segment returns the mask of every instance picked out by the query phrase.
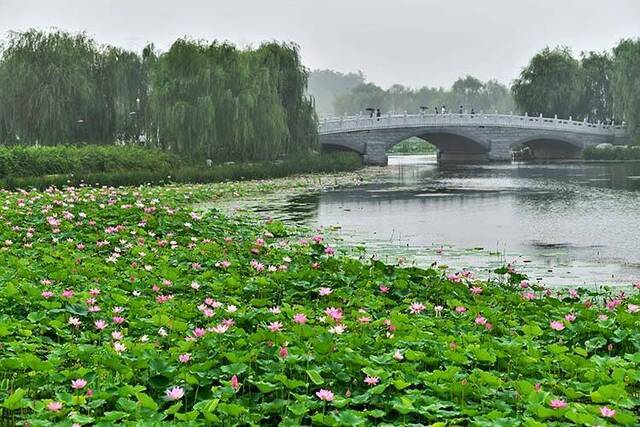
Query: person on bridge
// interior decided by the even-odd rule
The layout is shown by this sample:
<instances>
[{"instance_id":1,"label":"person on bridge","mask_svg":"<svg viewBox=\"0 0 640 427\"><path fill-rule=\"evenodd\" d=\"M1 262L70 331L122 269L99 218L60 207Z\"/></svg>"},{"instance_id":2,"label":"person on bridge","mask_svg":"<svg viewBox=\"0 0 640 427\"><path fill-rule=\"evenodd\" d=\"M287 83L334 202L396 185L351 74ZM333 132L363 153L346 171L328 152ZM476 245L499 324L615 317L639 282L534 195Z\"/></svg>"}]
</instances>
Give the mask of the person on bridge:
<instances>
[{"instance_id":1,"label":"person on bridge","mask_svg":"<svg viewBox=\"0 0 640 427\"><path fill-rule=\"evenodd\" d=\"M376 116L378 121L379 121L381 116L381 112L379 108L377 109L376 110Z\"/></svg>"},{"instance_id":2,"label":"person on bridge","mask_svg":"<svg viewBox=\"0 0 640 427\"><path fill-rule=\"evenodd\" d=\"M441 111L442 114L446 114L446 109L445 105L443 105Z\"/></svg>"},{"instance_id":3,"label":"person on bridge","mask_svg":"<svg viewBox=\"0 0 640 427\"><path fill-rule=\"evenodd\" d=\"M475 115L475 111L473 107L472 106L471 112L472 113L470 113L472 117Z\"/></svg>"},{"instance_id":4,"label":"person on bridge","mask_svg":"<svg viewBox=\"0 0 640 427\"><path fill-rule=\"evenodd\" d=\"M439 114L439 110L437 106L433 109L435 109L435 113L436 115Z\"/></svg>"},{"instance_id":5,"label":"person on bridge","mask_svg":"<svg viewBox=\"0 0 640 427\"><path fill-rule=\"evenodd\" d=\"M461 105L459 109L459 114L461 114L462 116L463 112L463 106Z\"/></svg>"}]
</instances>

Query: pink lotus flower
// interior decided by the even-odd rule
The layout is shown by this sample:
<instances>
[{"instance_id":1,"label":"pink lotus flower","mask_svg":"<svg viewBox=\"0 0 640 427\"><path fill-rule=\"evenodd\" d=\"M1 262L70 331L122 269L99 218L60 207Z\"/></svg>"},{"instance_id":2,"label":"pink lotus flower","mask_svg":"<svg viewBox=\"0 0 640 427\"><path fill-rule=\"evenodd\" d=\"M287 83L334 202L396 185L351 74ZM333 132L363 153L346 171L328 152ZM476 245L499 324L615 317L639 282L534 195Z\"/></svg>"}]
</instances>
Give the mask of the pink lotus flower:
<instances>
[{"instance_id":1,"label":"pink lotus flower","mask_svg":"<svg viewBox=\"0 0 640 427\"><path fill-rule=\"evenodd\" d=\"M533 292L524 292L523 291L522 296L523 299L528 301L533 300L537 297L536 296Z\"/></svg>"},{"instance_id":2,"label":"pink lotus flower","mask_svg":"<svg viewBox=\"0 0 640 427\"><path fill-rule=\"evenodd\" d=\"M631 313L636 313L640 311L640 306L633 304L628 304L627 309L628 312Z\"/></svg>"},{"instance_id":3,"label":"pink lotus flower","mask_svg":"<svg viewBox=\"0 0 640 427\"><path fill-rule=\"evenodd\" d=\"M480 315L479 315L475 318L474 322L479 325L484 325L487 323L487 319Z\"/></svg>"},{"instance_id":4,"label":"pink lotus flower","mask_svg":"<svg viewBox=\"0 0 640 427\"><path fill-rule=\"evenodd\" d=\"M237 375L233 375L231 379L230 384L231 388L237 391L240 387L240 386Z\"/></svg>"},{"instance_id":5,"label":"pink lotus flower","mask_svg":"<svg viewBox=\"0 0 640 427\"><path fill-rule=\"evenodd\" d=\"M319 290L319 295L321 296L325 296L329 295L333 292L331 288L325 287L321 287Z\"/></svg>"},{"instance_id":6,"label":"pink lotus flower","mask_svg":"<svg viewBox=\"0 0 640 427\"><path fill-rule=\"evenodd\" d=\"M173 401L181 399L184 395L184 389L180 387L176 386L171 389L167 389L165 392L166 397L168 400Z\"/></svg>"},{"instance_id":7,"label":"pink lotus flower","mask_svg":"<svg viewBox=\"0 0 640 427\"><path fill-rule=\"evenodd\" d=\"M616 413L616 411L606 406L604 406L600 408L600 413L603 417L610 418L615 417Z\"/></svg>"},{"instance_id":8,"label":"pink lotus flower","mask_svg":"<svg viewBox=\"0 0 640 427\"><path fill-rule=\"evenodd\" d=\"M604 314L600 314L598 317L598 320L603 321L604 321L608 320L608 316Z\"/></svg>"},{"instance_id":9,"label":"pink lotus flower","mask_svg":"<svg viewBox=\"0 0 640 427\"><path fill-rule=\"evenodd\" d=\"M205 335L206 331L204 328L200 328L198 327L193 330L193 335L197 338L199 338Z\"/></svg>"},{"instance_id":10,"label":"pink lotus flower","mask_svg":"<svg viewBox=\"0 0 640 427\"><path fill-rule=\"evenodd\" d=\"M293 317L293 321L298 324L305 324L308 320L305 314L303 313L296 313Z\"/></svg>"},{"instance_id":11,"label":"pink lotus flower","mask_svg":"<svg viewBox=\"0 0 640 427\"><path fill-rule=\"evenodd\" d=\"M68 290L64 290L61 295L62 295L63 298L72 298L74 294L73 290L66 289Z\"/></svg>"},{"instance_id":12,"label":"pink lotus flower","mask_svg":"<svg viewBox=\"0 0 640 427\"><path fill-rule=\"evenodd\" d=\"M125 318L121 316L113 316L112 319L115 324L121 324L125 322Z\"/></svg>"},{"instance_id":13,"label":"pink lotus flower","mask_svg":"<svg viewBox=\"0 0 640 427\"><path fill-rule=\"evenodd\" d=\"M410 313L413 314L418 314L425 310L425 305L419 302L415 302L410 305Z\"/></svg>"},{"instance_id":14,"label":"pink lotus flower","mask_svg":"<svg viewBox=\"0 0 640 427\"><path fill-rule=\"evenodd\" d=\"M122 352L126 351L126 347L123 343L119 342L115 342L113 345L114 350L118 353L122 353Z\"/></svg>"},{"instance_id":15,"label":"pink lotus flower","mask_svg":"<svg viewBox=\"0 0 640 427\"><path fill-rule=\"evenodd\" d=\"M275 321L277 322L270 322L268 326L268 329L272 332L278 332L282 331L283 325L281 322Z\"/></svg>"},{"instance_id":16,"label":"pink lotus flower","mask_svg":"<svg viewBox=\"0 0 640 427\"><path fill-rule=\"evenodd\" d=\"M57 412L61 410L63 406L63 403L61 402L50 402L47 406L48 411Z\"/></svg>"},{"instance_id":17,"label":"pink lotus flower","mask_svg":"<svg viewBox=\"0 0 640 427\"><path fill-rule=\"evenodd\" d=\"M380 378L376 376L366 376L364 380L364 381L367 385L372 386L378 384L380 380Z\"/></svg>"},{"instance_id":18,"label":"pink lotus flower","mask_svg":"<svg viewBox=\"0 0 640 427\"><path fill-rule=\"evenodd\" d=\"M73 389L81 389L83 388L87 385L87 381L84 379L74 379L76 380L72 380L71 385Z\"/></svg>"},{"instance_id":19,"label":"pink lotus flower","mask_svg":"<svg viewBox=\"0 0 640 427\"><path fill-rule=\"evenodd\" d=\"M333 247L329 246L327 246L324 251L325 254L330 256L334 255L335 251L335 249Z\"/></svg>"},{"instance_id":20,"label":"pink lotus flower","mask_svg":"<svg viewBox=\"0 0 640 427\"><path fill-rule=\"evenodd\" d=\"M466 312L467 309L463 306L457 306L455 309L456 312L458 313L462 313Z\"/></svg>"},{"instance_id":21,"label":"pink lotus flower","mask_svg":"<svg viewBox=\"0 0 640 427\"><path fill-rule=\"evenodd\" d=\"M606 303L607 308L611 310L615 309L616 307L622 303L622 300L618 299L614 299Z\"/></svg>"},{"instance_id":22,"label":"pink lotus flower","mask_svg":"<svg viewBox=\"0 0 640 427\"><path fill-rule=\"evenodd\" d=\"M522 280L520 283L520 288L525 289L529 287L529 282L526 280Z\"/></svg>"},{"instance_id":23,"label":"pink lotus flower","mask_svg":"<svg viewBox=\"0 0 640 427\"><path fill-rule=\"evenodd\" d=\"M578 298L579 296L577 290L573 289L570 289L569 292L570 297L574 299Z\"/></svg>"},{"instance_id":24,"label":"pink lotus flower","mask_svg":"<svg viewBox=\"0 0 640 427\"><path fill-rule=\"evenodd\" d=\"M566 321L572 322L576 320L576 315L572 313L568 313L570 314L565 315L565 317L564 317Z\"/></svg>"},{"instance_id":25,"label":"pink lotus flower","mask_svg":"<svg viewBox=\"0 0 640 427\"><path fill-rule=\"evenodd\" d=\"M46 299L48 299L52 297L54 295L53 292L49 291L43 291L41 294L42 297Z\"/></svg>"},{"instance_id":26,"label":"pink lotus flower","mask_svg":"<svg viewBox=\"0 0 640 427\"><path fill-rule=\"evenodd\" d=\"M563 400L559 399L555 399L550 402L550 404L551 408L556 409L561 409L566 407L567 405L567 403Z\"/></svg>"},{"instance_id":27,"label":"pink lotus flower","mask_svg":"<svg viewBox=\"0 0 640 427\"><path fill-rule=\"evenodd\" d=\"M390 289L390 288L384 285L380 285L379 288L380 292L383 293L388 293Z\"/></svg>"},{"instance_id":28,"label":"pink lotus flower","mask_svg":"<svg viewBox=\"0 0 640 427\"><path fill-rule=\"evenodd\" d=\"M70 325L77 328L78 327L81 325L81 322L79 318L75 317L70 317L68 321L69 325Z\"/></svg>"},{"instance_id":29,"label":"pink lotus flower","mask_svg":"<svg viewBox=\"0 0 640 427\"><path fill-rule=\"evenodd\" d=\"M471 293L475 295L478 295L482 293L483 292L483 288L479 287L471 287L470 290Z\"/></svg>"},{"instance_id":30,"label":"pink lotus flower","mask_svg":"<svg viewBox=\"0 0 640 427\"><path fill-rule=\"evenodd\" d=\"M122 340L124 337L121 331L113 331L111 334L113 339L117 341Z\"/></svg>"},{"instance_id":31,"label":"pink lotus flower","mask_svg":"<svg viewBox=\"0 0 640 427\"><path fill-rule=\"evenodd\" d=\"M190 354L186 353L179 355L179 361L182 363L188 363L191 359L191 358Z\"/></svg>"},{"instance_id":32,"label":"pink lotus flower","mask_svg":"<svg viewBox=\"0 0 640 427\"><path fill-rule=\"evenodd\" d=\"M560 321L554 321L550 322L550 327L554 330L559 331L563 331L561 330L565 329L565 325Z\"/></svg>"},{"instance_id":33,"label":"pink lotus flower","mask_svg":"<svg viewBox=\"0 0 640 427\"><path fill-rule=\"evenodd\" d=\"M283 346L281 346L279 350L279 356L284 359L285 358L288 356L288 351L287 347Z\"/></svg>"},{"instance_id":34,"label":"pink lotus flower","mask_svg":"<svg viewBox=\"0 0 640 427\"><path fill-rule=\"evenodd\" d=\"M404 357L400 351L398 350L396 350L393 356L396 360L400 361L404 359Z\"/></svg>"},{"instance_id":35,"label":"pink lotus flower","mask_svg":"<svg viewBox=\"0 0 640 427\"><path fill-rule=\"evenodd\" d=\"M329 307L325 309L325 313L335 321L340 321L343 317L343 313L341 309L332 307Z\"/></svg>"},{"instance_id":36,"label":"pink lotus flower","mask_svg":"<svg viewBox=\"0 0 640 427\"><path fill-rule=\"evenodd\" d=\"M321 389L315 393L317 397L321 400L329 402L334 400L334 393L329 390Z\"/></svg>"},{"instance_id":37,"label":"pink lotus flower","mask_svg":"<svg viewBox=\"0 0 640 427\"><path fill-rule=\"evenodd\" d=\"M94 321L95 328L98 330L102 330L106 328L107 327L107 323L105 320L101 319Z\"/></svg>"}]
</instances>

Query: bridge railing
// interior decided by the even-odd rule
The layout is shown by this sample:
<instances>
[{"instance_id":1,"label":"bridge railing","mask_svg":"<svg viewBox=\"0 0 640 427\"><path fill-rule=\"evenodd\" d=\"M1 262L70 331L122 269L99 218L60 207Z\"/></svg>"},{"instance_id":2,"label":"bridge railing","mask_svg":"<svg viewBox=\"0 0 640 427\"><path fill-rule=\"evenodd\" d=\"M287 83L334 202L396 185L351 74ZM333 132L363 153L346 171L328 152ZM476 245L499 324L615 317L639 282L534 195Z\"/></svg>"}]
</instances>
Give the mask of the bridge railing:
<instances>
[{"instance_id":1,"label":"bridge railing","mask_svg":"<svg viewBox=\"0 0 640 427\"><path fill-rule=\"evenodd\" d=\"M327 134L363 130L405 127L440 126L491 126L548 129L588 133L593 134L616 135L625 136L625 126L615 125L595 124L584 121L580 121L530 116L491 114L445 113L447 114L429 114L385 115L380 117L356 116L338 117L321 119L319 125L319 134Z\"/></svg>"}]
</instances>

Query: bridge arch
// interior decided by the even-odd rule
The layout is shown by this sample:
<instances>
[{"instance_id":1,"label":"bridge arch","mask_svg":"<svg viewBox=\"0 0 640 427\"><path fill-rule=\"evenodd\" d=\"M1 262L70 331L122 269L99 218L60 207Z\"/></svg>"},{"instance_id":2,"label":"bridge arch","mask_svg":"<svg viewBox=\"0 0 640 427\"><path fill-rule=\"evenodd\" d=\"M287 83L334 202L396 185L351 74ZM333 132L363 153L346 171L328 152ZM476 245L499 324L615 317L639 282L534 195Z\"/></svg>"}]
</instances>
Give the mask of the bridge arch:
<instances>
[{"instance_id":1,"label":"bridge arch","mask_svg":"<svg viewBox=\"0 0 640 427\"><path fill-rule=\"evenodd\" d=\"M575 159L579 158L585 146L582 142L565 136L544 134L534 134L521 139L510 145L512 150L526 150L532 160L558 160Z\"/></svg>"}]
</instances>

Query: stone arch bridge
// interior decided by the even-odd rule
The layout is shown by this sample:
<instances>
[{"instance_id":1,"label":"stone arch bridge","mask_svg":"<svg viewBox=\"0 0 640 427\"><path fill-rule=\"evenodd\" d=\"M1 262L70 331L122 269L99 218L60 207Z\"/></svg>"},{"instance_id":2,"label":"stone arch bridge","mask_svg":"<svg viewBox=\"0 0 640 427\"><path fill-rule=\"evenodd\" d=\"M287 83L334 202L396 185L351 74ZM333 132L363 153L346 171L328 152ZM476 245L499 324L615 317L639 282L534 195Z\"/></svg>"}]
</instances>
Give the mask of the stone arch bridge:
<instances>
[{"instance_id":1,"label":"stone arch bridge","mask_svg":"<svg viewBox=\"0 0 640 427\"><path fill-rule=\"evenodd\" d=\"M630 143L624 127L553 118L491 114L450 114L385 115L379 118L361 116L321 119L319 126L319 137L322 150L344 150L355 151L361 155L365 164L374 165L387 165L387 150L409 137L421 137L438 148L438 161L445 162L511 161L513 149L528 147L534 159L543 160L571 159L579 157L583 149L591 145L606 143L617 145Z\"/></svg>"}]
</instances>

